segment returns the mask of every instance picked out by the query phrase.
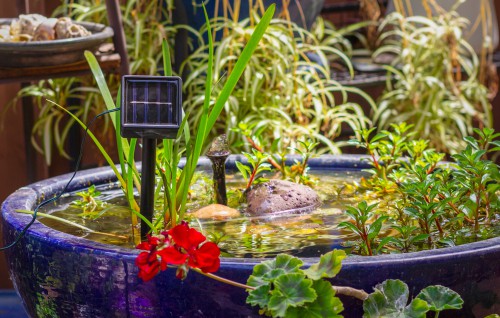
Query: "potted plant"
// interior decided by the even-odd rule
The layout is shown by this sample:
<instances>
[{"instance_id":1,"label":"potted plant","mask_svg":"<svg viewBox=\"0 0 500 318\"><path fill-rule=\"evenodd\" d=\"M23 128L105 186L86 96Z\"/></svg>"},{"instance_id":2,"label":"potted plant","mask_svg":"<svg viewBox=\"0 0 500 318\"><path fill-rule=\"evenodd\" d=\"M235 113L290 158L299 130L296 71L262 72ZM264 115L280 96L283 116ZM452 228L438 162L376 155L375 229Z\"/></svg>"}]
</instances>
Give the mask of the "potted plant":
<instances>
[{"instance_id":1,"label":"potted plant","mask_svg":"<svg viewBox=\"0 0 500 318\"><path fill-rule=\"evenodd\" d=\"M374 114L374 122L381 129L387 129L393 123L407 122L415 124L414 130L418 133L411 138L421 138L430 139L432 147L452 154L465 147L464 137L472 134L473 127L492 127L492 109L488 98L489 92L484 83L488 52L492 50L491 39L484 34L485 40L480 59L466 38L467 24L480 22L484 25L483 32L489 29L486 15L479 15L476 21L469 21L456 12L462 2L457 2L452 6L449 1L450 10L446 10L434 1L422 1L427 16L413 15L411 5L405 9L402 1L394 1L394 7L398 9L390 13L380 22L378 43L379 47L373 54L373 59L381 61L391 57L390 65L383 66L388 70L388 77L395 81L387 81L386 89L380 98L378 108ZM486 0L480 3L482 12L488 12Z\"/></svg>"},{"instance_id":2,"label":"potted plant","mask_svg":"<svg viewBox=\"0 0 500 318\"><path fill-rule=\"evenodd\" d=\"M258 310L243 305L247 294L245 289L250 290L249 304L262 306L264 311L275 316L324 313L328 316L337 316L343 308L334 294L351 294L365 300L365 313L368 318L382 314L409 314L421 317L429 310L439 312L446 309L462 307L458 295L443 287L425 288L424 277L445 285L451 285L471 291L475 295L498 275L498 238L451 248L399 255L376 256L370 259L351 257L344 260L342 272L339 265L346 255L340 251L330 252L321 257L312 257L303 261L283 254L272 260L223 258L219 266L215 244L204 243L205 237L184 223L176 223L184 217L190 179L194 174L195 167L204 162L198 160L203 142L221 110L235 80L243 71L242 63L237 62L227 84L213 108L208 108L208 97L203 110L202 129L197 129L198 139L187 137L187 158L183 163L182 173L175 168L179 162L179 143L165 141L161 162L168 163L166 171L159 169L164 188L165 209L160 218L171 229L164 233L154 232L154 236L139 245L141 252L75 237L36 223L26 230L29 235L18 236L33 219L15 211L32 209L43 196L52 197L58 189L81 190L81 185L105 183L118 179L132 210L136 209L134 202L133 184L137 175L133 165L133 142L119 137L118 142L122 154L121 171L113 165L108 169L92 170L80 176L67 187L69 176L61 176L22 189L6 201L2 206L4 237L9 243L19 237L22 242L7 250L11 271L28 310L33 315L46 316L69 315L86 317L129 316L249 316L258 314ZM325 167L373 167L358 157L310 159L306 155L308 166L321 165ZM242 54L243 60L249 59L272 16L271 9L262 19ZM377 290L369 296L364 291L333 286L325 278L334 278L333 283L368 290L378 283ZM102 80L97 80L111 111L115 109L112 99ZM468 315L480 303L472 297L464 314ZM487 285L486 293L494 298L499 290ZM187 270L196 271L203 275L190 274L182 281L175 278L174 273L183 279ZM87 56L98 78L102 78L92 57ZM391 280L384 282L386 278L402 278L408 281L411 289L399 281ZM437 265L444 270L431 278L431 272ZM356 315L356 307L346 306L347 314ZM83 197L94 204L90 189ZM390 142L383 142L378 150L389 149ZM177 270L161 271L173 265L179 265ZM369 140L369 145L383 138L379 137ZM415 298L408 304L409 293ZM375 269L380 270L378 275L372 275ZM207 93L212 89L208 80ZM217 278L212 272L218 267ZM171 73L166 62L166 74ZM153 228L159 227L147 220ZM309 269L301 269L303 263ZM168 48L163 53L168 57ZM464 270L463 264L470 266Z\"/></svg>"},{"instance_id":3,"label":"potted plant","mask_svg":"<svg viewBox=\"0 0 500 318\"><path fill-rule=\"evenodd\" d=\"M360 89L343 85L331 77L337 71L333 66L341 67L353 76L353 71L350 61L352 48L346 37L365 24L362 23L338 30L318 17L315 25L309 30L288 19L273 19L263 38L246 68L244 76L235 88L210 134L212 138L222 133L227 134L230 149L234 151L250 150L246 143L250 136L260 135L269 146L280 139L283 149L296 147L301 136L307 135L320 143L319 151L334 153L341 153L341 149L347 142L337 139L348 127L354 131L370 126L371 122L359 104L348 100L355 94L373 109L377 108L371 97ZM227 78L219 74L230 74L235 60L240 55L243 48L242 44L258 17L253 17L235 21L221 16L213 21L213 29L225 30L224 39L214 42L215 54L213 80L216 84L211 95L211 104L215 103L219 91ZM185 98L184 105L186 112L194 115L189 118L189 124L196 127L202 115L196 110L203 104L208 61L207 49L208 45L203 39L207 37L207 28L202 26L196 36L200 46L181 64L180 73L186 74L184 85Z\"/></svg>"}]
</instances>

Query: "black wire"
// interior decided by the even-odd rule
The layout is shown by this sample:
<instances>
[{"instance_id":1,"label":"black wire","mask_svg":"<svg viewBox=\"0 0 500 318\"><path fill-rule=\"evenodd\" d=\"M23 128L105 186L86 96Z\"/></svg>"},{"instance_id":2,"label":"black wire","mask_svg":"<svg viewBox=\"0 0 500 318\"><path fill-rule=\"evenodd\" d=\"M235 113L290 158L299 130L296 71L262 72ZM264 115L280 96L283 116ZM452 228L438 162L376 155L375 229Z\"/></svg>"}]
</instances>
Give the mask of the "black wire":
<instances>
[{"instance_id":1,"label":"black wire","mask_svg":"<svg viewBox=\"0 0 500 318\"><path fill-rule=\"evenodd\" d=\"M95 116L89 123L86 127L85 132L80 147L80 152L77 161L75 165L75 169L71 177L62 190L59 194L52 198L46 200L42 202L35 207L31 221L27 224L12 243L4 247L0 248L0 251L3 251L13 247L20 241L27 231L36 220L38 210L42 207L48 204L57 200L65 193L66 193L71 183L79 170L81 161L83 156L84 148L83 148L87 138L88 132L97 119L102 116L110 113L115 112L120 110L120 108L114 108L116 109L107 110Z\"/></svg>"}]
</instances>

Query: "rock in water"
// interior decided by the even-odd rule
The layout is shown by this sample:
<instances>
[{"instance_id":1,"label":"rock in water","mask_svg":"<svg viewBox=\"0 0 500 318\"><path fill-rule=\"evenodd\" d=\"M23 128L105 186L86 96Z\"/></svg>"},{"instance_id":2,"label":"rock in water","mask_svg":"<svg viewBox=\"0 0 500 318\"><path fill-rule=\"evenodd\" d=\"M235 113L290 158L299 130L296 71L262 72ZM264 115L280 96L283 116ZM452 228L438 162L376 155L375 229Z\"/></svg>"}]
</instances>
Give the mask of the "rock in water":
<instances>
[{"instance_id":1,"label":"rock in water","mask_svg":"<svg viewBox=\"0 0 500 318\"><path fill-rule=\"evenodd\" d=\"M218 220L232 218L240 216L240 212L238 210L219 204L211 204L200 209L192 213L193 216L200 219L220 219Z\"/></svg>"},{"instance_id":2,"label":"rock in water","mask_svg":"<svg viewBox=\"0 0 500 318\"><path fill-rule=\"evenodd\" d=\"M271 180L268 182L262 183L257 185L247 192L247 204L248 202L247 212L252 215L260 215L267 214L289 210L311 207L312 209L319 205L320 201L319 197L314 190L307 186L283 180Z\"/></svg>"}]
</instances>

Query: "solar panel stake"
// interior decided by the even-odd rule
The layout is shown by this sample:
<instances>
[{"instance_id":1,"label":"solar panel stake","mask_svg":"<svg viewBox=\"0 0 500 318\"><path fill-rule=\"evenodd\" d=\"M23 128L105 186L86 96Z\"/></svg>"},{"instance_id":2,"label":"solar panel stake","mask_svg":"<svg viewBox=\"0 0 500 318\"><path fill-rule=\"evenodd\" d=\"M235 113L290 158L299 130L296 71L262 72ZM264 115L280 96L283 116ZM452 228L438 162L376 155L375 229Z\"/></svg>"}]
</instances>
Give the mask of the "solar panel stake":
<instances>
[{"instance_id":1,"label":"solar panel stake","mask_svg":"<svg viewBox=\"0 0 500 318\"><path fill-rule=\"evenodd\" d=\"M121 114L121 135L125 138L142 138L141 198L140 203L141 214L152 223L154 212L155 175L156 159L156 139L175 139L182 119L182 80L175 76L144 76L128 75L122 77ZM141 219L141 235L144 239L149 231L148 224Z\"/></svg>"},{"instance_id":2,"label":"solar panel stake","mask_svg":"<svg viewBox=\"0 0 500 318\"><path fill-rule=\"evenodd\" d=\"M142 145L142 157L141 180L141 190L140 205L141 213L147 220L152 221L154 212L154 203L155 181L156 146L156 139L148 138L143 138ZM141 237L146 238L150 228L141 220Z\"/></svg>"}]
</instances>

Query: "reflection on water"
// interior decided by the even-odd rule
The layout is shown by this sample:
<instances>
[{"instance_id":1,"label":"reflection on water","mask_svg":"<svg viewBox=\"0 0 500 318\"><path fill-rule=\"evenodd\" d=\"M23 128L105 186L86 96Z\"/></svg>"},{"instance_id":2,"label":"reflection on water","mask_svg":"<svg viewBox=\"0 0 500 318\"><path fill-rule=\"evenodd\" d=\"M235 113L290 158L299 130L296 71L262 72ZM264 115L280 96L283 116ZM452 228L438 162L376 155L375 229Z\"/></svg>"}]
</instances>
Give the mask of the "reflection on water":
<instances>
[{"instance_id":1,"label":"reflection on water","mask_svg":"<svg viewBox=\"0 0 500 318\"><path fill-rule=\"evenodd\" d=\"M271 257L283 252L304 257L315 256L340 246L341 242L350 238L344 230L337 229L337 224L346 219L343 215L342 210L345 205L353 202L357 195L349 186L363 175L358 171L321 171L321 180L315 188L323 202L321 207L312 212L299 211L283 213L278 216L271 217L249 217L245 215L244 209L241 217L223 221L193 219L190 225L200 230L207 236L214 234L220 238L219 246L223 256L232 257ZM82 218L79 214L83 211L68 204L79 197L74 195L66 196L54 205L45 206L42 212L51 214L83 225L97 232L116 234L117 236L102 235L97 233L88 233L78 229L47 218L40 218L41 222L51 227L64 232L99 242L127 247L133 247L130 237L130 212L121 191L117 189L114 184L98 188L102 193L99 199L110 203L111 207L102 211L100 216L93 220ZM228 189L241 187L241 181L231 176L228 180ZM206 189L205 179L200 178L194 189ZM200 203L192 202L189 208L193 211L200 207ZM130 239L123 239L124 235Z\"/></svg>"}]
</instances>

